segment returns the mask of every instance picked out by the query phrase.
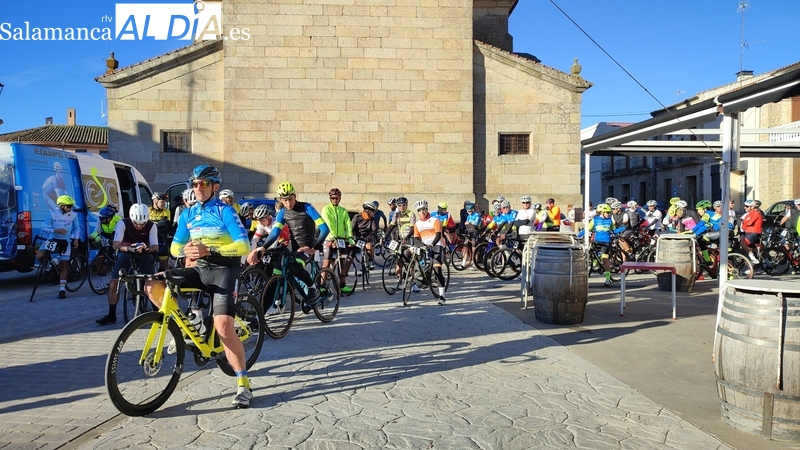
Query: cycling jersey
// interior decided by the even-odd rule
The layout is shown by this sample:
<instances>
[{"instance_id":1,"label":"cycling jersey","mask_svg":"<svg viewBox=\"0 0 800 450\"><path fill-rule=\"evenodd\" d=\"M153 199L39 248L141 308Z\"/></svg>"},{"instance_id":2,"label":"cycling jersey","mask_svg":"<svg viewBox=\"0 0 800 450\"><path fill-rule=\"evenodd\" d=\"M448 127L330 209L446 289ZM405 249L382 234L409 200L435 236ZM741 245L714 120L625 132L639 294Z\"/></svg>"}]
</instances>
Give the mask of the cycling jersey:
<instances>
[{"instance_id":1,"label":"cycling jersey","mask_svg":"<svg viewBox=\"0 0 800 450\"><path fill-rule=\"evenodd\" d=\"M102 221L98 222L98 224L95 230L88 238L97 242L101 242L101 237L106 239L113 240L115 233L116 224L123 219L118 215L114 215L110 222L107 224L102 223Z\"/></svg>"},{"instance_id":2,"label":"cycling jersey","mask_svg":"<svg viewBox=\"0 0 800 450\"><path fill-rule=\"evenodd\" d=\"M528 208L529 209L524 209L517 211L516 220L517 222L522 221L529 221L528 225L529 224L533 224L535 217L535 210Z\"/></svg>"},{"instance_id":3,"label":"cycling jersey","mask_svg":"<svg viewBox=\"0 0 800 450\"><path fill-rule=\"evenodd\" d=\"M479 212L475 211L467 216L465 221L466 225L471 225L475 227L478 227L482 222L481 220L482 218Z\"/></svg>"},{"instance_id":4,"label":"cycling jersey","mask_svg":"<svg viewBox=\"0 0 800 450\"><path fill-rule=\"evenodd\" d=\"M444 245L441 238L434 244L437 232L441 235L442 229L442 225L440 220L430 215L426 220L418 219L414 225L414 237L419 239L427 246L435 245L440 246Z\"/></svg>"},{"instance_id":5,"label":"cycling jersey","mask_svg":"<svg viewBox=\"0 0 800 450\"><path fill-rule=\"evenodd\" d=\"M553 224L548 226L556 227L560 225L561 217L561 209L556 205L554 205L547 211L549 219L549 223Z\"/></svg>"},{"instance_id":6,"label":"cycling jersey","mask_svg":"<svg viewBox=\"0 0 800 450\"><path fill-rule=\"evenodd\" d=\"M371 218L370 218L363 212L354 216L352 220L352 224L353 236L356 238L371 242L372 238L377 232L378 227L376 222Z\"/></svg>"},{"instance_id":7,"label":"cycling jersey","mask_svg":"<svg viewBox=\"0 0 800 450\"><path fill-rule=\"evenodd\" d=\"M451 215L447 212L440 214L439 215L438 211L430 213L431 217L437 218L441 223L443 229L450 229L455 228L455 223Z\"/></svg>"},{"instance_id":8,"label":"cycling jersey","mask_svg":"<svg viewBox=\"0 0 800 450\"><path fill-rule=\"evenodd\" d=\"M137 229L130 218L126 218L118 222L115 231L114 242L120 242L125 246L129 246L136 243L144 243L150 246L158 245L157 227L152 221L148 221L142 229Z\"/></svg>"},{"instance_id":9,"label":"cycling jersey","mask_svg":"<svg viewBox=\"0 0 800 450\"><path fill-rule=\"evenodd\" d=\"M291 234L292 249L296 250L303 247L310 247L314 248L321 247L329 233L330 229L314 207L309 203L296 201L294 207L290 209L285 207L279 211L275 219L272 230L263 247L268 248L278 237L284 226L289 226ZM314 240L315 229L319 227L319 236L316 242Z\"/></svg>"},{"instance_id":10,"label":"cycling jersey","mask_svg":"<svg viewBox=\"0 0 800 450\"><path fill-rule=\"evenodd\" d=\"M154 222L165 221L171 221L171 215L169 209L163 209L159 210L152 207L149 214L149 219Z\"/></svg>"},{"instance_id":11,"label":"cycling jersey","mask_svg":"<svg viewBox=\"0 0 800 450\"><path fill-rule=\"evenodd\" d=\"M401 239L405 239L411 236L413 231L413 226L416 221L416 215L409 210L402 212L398 209L395 214L390 228L399 228L399 235Z\"/></svg>"},{"instance_id":12,"label":"cycling jersey","mask_svg":"<svg viewBox=\"0 0 800 450\"><path fill-rule=\"evenodd\" d=\"M589 223L588 228L589 231L595 230L594 242L601 244L611 244L612 230L614 224L612 217L605 218L597 214Z\"/></svg>"},{"instance_id":13,"label":"cycling jersey","mask_svg":"<svg viewBox=\"0 0 800 450\"><path fill-rule=\"evenodd\" d=\"M742 233L748 233L761 234L763 225L763 217L760 211L755 209L751 209L751 210L743 215L741 219L741 225L740 225Z\"/></svg>"},{"instance_id":14,"label":"cycling jersey","mask_svg":"<svg viewBox=\"0 0 800 450\"><path fill-rule=\"evenodd\" d=\"M638 209L626 209L626 213L629 219L628 228L635 230L639 228L639 224L641 217L639 213Z\"/></svg>"},{"instance_id":15,"label":"cycling jersey","mask_svg":"<svg viewBox=\"0 0 800 450\"><path fill-rule=\"evenodd\" d=\"M322 210L322 218L331 231L325 239L331 241L338 239L345 239L349 241L352 239L353 233L348 211L343 207L334 205L329 202Z\"/></svg>"},{"instance_id":16,"label":"cycling jersey","mask_svg":"<svg viewBox=\"0 0 800 450\"><path fill-rule=\"evenodd\" d=\"M383 228L387 228L387 218L385 214L380 210L377 210L374 215L373 220L375 221L377 228L381 228L380 226L380 222L383 221Z\"/></svg>"},{"instance_id":17,"label":"cycling jersey","mask_svg":"<svg viewBox=\"0 0 800 450\"><path fill-rule=\"evenodd\" d=\"M493 229L496 225L499 231L500 230L507 227L510 228L513 224L516 219L517 214L517 210L510 210L507 212L502 212L494 217L493 221L487 225L487 229Z\"/></svg>"},{"instance_id":18,"label":"cycling jersey","mask_svg":"<svg viewBox=\"0 0 800 450\"><path fill-rule=\"evenodd\" d=\"M73 239L80 239L80 230L77 213L72 210L65 213L62 212L61 208L55 208L46 217L41 230L43 232L50 232L49 239L60 239L64 240ZM66 230L62 234L55 231L61 229Z\"/></svg>"},{"instance_id":19,"label":"cycling jersey","mask_svg":"<svg viewBox=\"0 0 800 450\"><path fill-rule=\"evenodd\" d=\"M662 227L662 218L663 220L662 214L659 210L655 209L651 211L650 210L646 211L645 216L645 220L647 224L649 230L660 230Z\"/></svg>"},{"instance_id":20,"label":"cycling jersey","mask_svg":"<svg viewBox=\"0 0 800 450\"><path fill-rule=\"evenodd\" d=\"M222 257L228 257L235 260L238 266L239 257L249 253L249 242L247 232L241 222L239 216L234 209L215 198L202 203L198 202L180 215L178 226L170 250L173 256L182 256L184 246L191 240L198 240L208 247L212 247Z\"/></svg>"}]
</instances>

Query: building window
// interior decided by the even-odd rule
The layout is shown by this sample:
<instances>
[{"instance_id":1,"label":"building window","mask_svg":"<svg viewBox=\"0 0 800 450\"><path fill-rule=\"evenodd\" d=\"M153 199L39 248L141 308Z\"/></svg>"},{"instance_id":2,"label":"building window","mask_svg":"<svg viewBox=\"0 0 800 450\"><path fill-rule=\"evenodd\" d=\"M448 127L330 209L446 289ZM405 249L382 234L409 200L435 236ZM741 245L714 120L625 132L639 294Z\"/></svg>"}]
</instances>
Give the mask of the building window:
<instances>
[{"instance_id":1,"label":"building window","mask_svg":"<svg viewBox=\"0 0 800 450\"><path fill-rule=\"evenodd\" d=\"M499 155L525 155L529 154L529 140L530 134L499 134Z\"/></svg>"},{"instance_id":2,"label":"building window","mask_svg":"<svg viewBox=\"0 0 800 450\"><path fill-rule=\"evenodd\" d=\"M162 131L162 137L161 141L162 151L166 153L191 153L191 131Z\"/></svg>"}]
</instances>

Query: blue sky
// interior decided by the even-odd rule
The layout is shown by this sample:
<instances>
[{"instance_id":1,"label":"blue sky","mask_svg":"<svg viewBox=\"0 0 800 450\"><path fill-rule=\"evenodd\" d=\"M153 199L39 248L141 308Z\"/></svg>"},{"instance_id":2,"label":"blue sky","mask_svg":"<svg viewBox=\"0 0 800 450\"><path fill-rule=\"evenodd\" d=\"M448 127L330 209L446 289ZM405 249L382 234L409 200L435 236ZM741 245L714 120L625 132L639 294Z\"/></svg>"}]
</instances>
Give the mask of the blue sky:
<instances>
[{"instance_id":1,"label":"blue sky","mask_svg":"<svg viewBox=\"0 0 800 450\"><path fill-rule=\"evenodd\" d=\"M732 82L740 68L741 15L737 11L738 0L605 0L553 0L666 106L701 91ZM75 106L79 125L104 125L100 112L106 92L93 78L104 73L106 59L112 50L123 67L187 45L187 41L84 41L72 42L0 40L0 82L6 86L0 95L0 134L43 125L46 117L54 117L55 123L66 123L66 108ZM548 0L520 0L509 23L515 51L534 54L546 65L568 72L574 57L578 58L583 67L582 76L595 84L583 96L582 127L601 121L642 121L661 106L606 56ZM750 45L744 52L743 68L759 74L800 61L800 34L796 33L796 20L800 15L800 2L792 0L750 0L750 8L745 14L745 38ZM10 28L23 27L26 20L33 27L109 27L114 33L114 23L103 22L103 16L114 16L116 2L104 0L84 0L78 3L31 0L21 2L3 1L0 16L0 39L4 38L2 23L11 23ZM136 3L164 3L168 1L135 0Z\"/></svg>"}]
</instances>

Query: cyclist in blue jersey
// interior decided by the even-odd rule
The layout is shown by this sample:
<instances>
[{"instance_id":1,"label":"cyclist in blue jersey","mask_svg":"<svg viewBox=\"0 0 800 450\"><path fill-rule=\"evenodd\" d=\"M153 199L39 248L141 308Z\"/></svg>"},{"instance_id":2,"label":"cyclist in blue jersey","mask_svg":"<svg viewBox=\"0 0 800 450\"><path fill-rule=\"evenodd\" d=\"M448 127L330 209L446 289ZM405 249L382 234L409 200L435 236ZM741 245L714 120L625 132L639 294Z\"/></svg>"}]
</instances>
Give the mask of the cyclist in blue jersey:
<instances>
[{"instance_id":1,"label":"cyclist in blue jersey","mask_svg":"<svg viewBox=\"0 0 800 450\"><path fill-rule=\"evenodd\" d=\"M487 225L485 233L497 227L497 239L496 241L497 245L501 245L501 242L512 229L516 219L517 211L512 209L509 200L503 200L500 204L500 212L494 216L493 220Z\"/></svg>"},{"instance_id":2,"label":"cyclist in blue jersey","mask_svg":"<svg viewBox=\"0 0 800 450\"><path fill-rule=\"evenodd\" d=\"M236 311L234 290L240 275L240 258L248 253L250 247L247 232L234 208L220 201L215 194L220 187L221 179L219 171L213 166L203 164L195 167L189 177L197 202L181 214L170 249L172 256L186 258L189 267L172 269L185 277L182 287L201 289L213 295L212 300L214 326L221 341L227 358L236 373L237 383L237 392L233 400L234 408L247 408L253 396L247 374L244 348L234 328L234 318ZM150 299L160 307L166 283L149 280L144 287Z\"/></svg>"},{"instance_id":3,"label":"cyclist in blue jersey","mask_svg":"<svg viewBox=\"0 0 800 450\"><path fill-rule=\"evenodd\" d=\"M37 251L36 260L43 264L46 250L50 250L52 256L59 254L59 278L60 288L58 297L63 300L66 295L65 289L68 273L68 262L70 258L72 247L77 250L80 240L80 229L78 216L73 210L76 201L68 195L61 195L56 200L57 208L49 212L41 228L41 233L49 233L48 238Z\"/></svg>"},{"instance_id":4,"label":"cyclist in blue jersey","mask_svg":"<svg viewBox=\"0 0 800 450\"><path fill-rule=\"evenodd\" d=\"M263 245L250 252L247 261L251 264L256 264L261 258L265 250L269 248L278 238L282 229L288 225L290 232L290 248L298 254L305 253L305 258L298 258L288 264L286 268L293 276L301 281L308 287L308 291L303 294L306 302L312 302L322 295L331 295L326 292L321 292L314 286L310 275L304 268L305 264L313 257L318 249L322 249L325 239L331 230L311 203L297 201L295 189L291 183L285 182L279 185L277 191L279 201L283 204L283 208L279 210L275 219L272 230ZM314 235L317 228L319 228L319 236L315 239ZM275 271L282 270L277 265Z\"/></svg>"},{"instance_id":5,"label":"cyclist in blue jersey","mask_svg":"<svg viewBox=\"0 0 800 450\"><path fill-rule=\"evenodd\" d=\"M606 203L598 205L596 209L596 216L590 220L587 229L581 230L577 236L580 240L588 228L588 232L594 231L594 245L595 249L600 255L604 270L605 280L604 285L607 287L611 286L612 281L610 269L609 252L613 232L614 222L611 216L612 212L611 206Z\"/></svg>"}]
</instances>

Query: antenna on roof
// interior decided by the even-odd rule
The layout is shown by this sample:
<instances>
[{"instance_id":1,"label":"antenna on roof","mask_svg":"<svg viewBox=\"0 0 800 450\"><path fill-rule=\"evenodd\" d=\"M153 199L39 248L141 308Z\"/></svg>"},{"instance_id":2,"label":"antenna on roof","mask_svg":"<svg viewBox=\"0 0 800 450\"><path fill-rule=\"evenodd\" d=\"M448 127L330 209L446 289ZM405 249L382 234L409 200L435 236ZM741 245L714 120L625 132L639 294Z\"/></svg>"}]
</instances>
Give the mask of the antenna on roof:
<instances>
[{"instance_id":1,"label":"antenna on roof","mask_svg":"<svg viewBox=\"0 0 800 450\"><path fill-rule=\"evenodd\" d=\"M740 47L740 73L743 69L743 52L747 45L745 38L744 32L745 28L745 13L750 7L749 0L739 0L737 8L737 12L741 13L741 24Z\"/></svg>"}]
</instances>

